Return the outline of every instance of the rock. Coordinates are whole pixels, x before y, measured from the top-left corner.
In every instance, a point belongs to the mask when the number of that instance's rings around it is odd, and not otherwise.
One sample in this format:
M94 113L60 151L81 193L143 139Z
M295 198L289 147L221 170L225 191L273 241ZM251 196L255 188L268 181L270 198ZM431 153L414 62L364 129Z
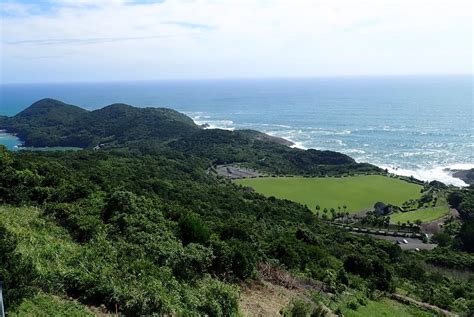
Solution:
M473 168L469 170L451 170L453 173L454 171L453 176L462 180L467 184L472 185L474 184L474 168Z

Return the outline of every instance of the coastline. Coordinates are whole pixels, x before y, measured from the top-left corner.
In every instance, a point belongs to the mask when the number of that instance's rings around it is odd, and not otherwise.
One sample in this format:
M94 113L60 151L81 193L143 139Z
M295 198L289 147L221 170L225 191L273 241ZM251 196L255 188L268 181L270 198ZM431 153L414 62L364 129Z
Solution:
M387 170L390 173L395 175L408 177L412 176L417 179L424 181L432 181L434 180L442 182L447 185L451 185L459 187L466 187L470 184L464 180L464 175L474 168L474 163L460 163L415 169L411 169L384 163L369 161L363 161ZM197 125L205 125L205 128L211 129L215 128L233 131L239 129L232 120L214 120L208 116L194 115L190 113L187 113L194 121ZM304 145L304 144L289 137L283 133L281 134L274 131L259 131L273 137L286 140L292 143L291 147L305 150L310 149ZM344 151L344 149L336 150L337 151L353 157L353 150ZM318 150L325 150L320 148L315 148Z
M466 187L473 183L474 180L470 181L474 172L474 163L460 163L443 166L436 166L429 168L422 168L414 170L400 167L388 164L381 164L377 162L372 162L368 161L366 162L387 170L390 173L401 176L411 177L424 181L432 181L434 180L442 182L447 185L451 185L459 187ZM13 151L24 150L57 150L60 148L26 148L22 147L22 142L15 134L9 133L3 129L0 132L0 144L4 144L8 148ZM216 124L216 120L209 120L210 122L203 120L199 117L191 117L196 124L201 126L205 129L220 129L232 131L237 130L232 120L217 120L222 126ZM273 131L267 132L258 131L263 133L268 137L267 139L290 147L305 150L309 149L302 143L292 139L285 135L279 135ZM352 157L352 152L341 150L337 151ZM74 148L62 148L59 150L78 150ZM211 118L202 118L206 120ZM315 149L324 150L317 148Z

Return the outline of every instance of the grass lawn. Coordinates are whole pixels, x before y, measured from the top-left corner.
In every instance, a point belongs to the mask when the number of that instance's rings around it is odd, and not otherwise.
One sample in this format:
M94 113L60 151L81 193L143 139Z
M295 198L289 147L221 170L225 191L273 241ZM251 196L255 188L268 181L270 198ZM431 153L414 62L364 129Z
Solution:
M321 211L325 208L329 209L334 208L337 212L339 206L347 205L347 212L355 212L373 207L374 203L379 201L396 205L402 205L402 203L410 199L416 199L421 196L420 192L422 186L410 183L394 178L377 175L364 175L339 178L315 178L293 177L271 177L235 180L237 184L253 187L258 192L268 196L274 196L278 198L287 199L307 205L310 209L314 211L317 204L321 207Z
M428 208L420 209L413 211L396 213L390 216L390 223L396 223L399 221L402 223L406 223L407 221L414 222L419 219L423 222L430 222L440 218L448 214L449 210L448 206L439 206L435 207Z
M420 317L437 316L436 314L426 311L417 308L412 306L406 305L390 299L384 298L378 301L369 301L366 306L359 306L356 310L352 310L346 307L342 309L344 316L348 317L385 316L410 317Z

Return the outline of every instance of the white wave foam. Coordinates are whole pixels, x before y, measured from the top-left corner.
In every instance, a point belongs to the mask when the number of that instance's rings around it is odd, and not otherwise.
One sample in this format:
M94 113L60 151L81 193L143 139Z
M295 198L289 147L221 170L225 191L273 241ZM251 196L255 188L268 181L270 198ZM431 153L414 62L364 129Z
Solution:
M265 133L271 136L273 136L283 138L293 143L294 144L289 147L293 148L296 148L305 150L309 149L304 145L304 142L294 140L293 137L298 135L298 131L292 130L288 131L283 131L287 133L282 133L282 131L265 131Z
M201 125L205 125L204 129L219 129L232 131L235 130L235 126L233 121L231 120L214 120L198 121L194 120L196 124Z
M461 186L459 187L469 186L465 182L457 178L452 176L452 172L449 171L450 167L446 166L442 166L430 168L422 168L413 170L409 169L399 168L393 166L389 166L379 165L380 168L386 169L391 173L399 175L408 177L412 176L415 178L425 181L431 181L436 180L444 183L448 185ZM454 166L474 166L474 164L457 164Z
M448 169L453 170L467 170L472 169L474 168L474 164L470 163L460 163L458 164L454 164L447 167Z
M292 144L291 148L296 148L306 150L309 148L305 147L303 142L297 142L287 139L292 142L293 142L293 146Z
M348 135L352 133L352 131L350 130L328 130L317 128L311 128L313 129L309 132L312 134L316 134L328 136L333 135Z
M204 112L188 112L184 114L186 114L190 117L191 117L195 124L199 125L204 126L205 129L216 129L231 130L229 131L235 130L235 125L233 121L224 119L225 120L219 120L211 119L211 116L203 113Z
M344 152L350 154L366 154L366 152L362 150L358 149L347 149L349 150L345 150Z

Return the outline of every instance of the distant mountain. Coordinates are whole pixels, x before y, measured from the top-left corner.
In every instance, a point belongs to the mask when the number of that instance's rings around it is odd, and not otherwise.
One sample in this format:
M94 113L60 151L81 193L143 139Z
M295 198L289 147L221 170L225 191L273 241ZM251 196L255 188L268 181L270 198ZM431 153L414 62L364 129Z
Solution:
M123 104L114 104L95 111L88 111L76 106L70 105L51 99L42 99L13 117L0 119L0 127L18 135L24 142L25 146L59 146L92 147L100 143L105 143L113 145L122 145L130 141L153 138L164 141L194 132L200 128L190 118L174 110L162 108L137 108Z
M0 128L17 134L27 147L61 146L91 148L99 146L103 149L122 148L133 148L140 151L155 152L159 149L208 159L214 164L244 163L269 172L281 174L305 174L322 175L348 173L356 171L365 172L380 171L376 167L369 164L359 164L347 155L331 151L304 150L291 148L292 143L284 139L270 136L254 130L241 130L231 131L216 129L206 129L195 124L191 118L174 110L165 108L138 108L124 104L113 104L98 110L90 111L52 99L42 99L13 117L0 117Z
M14 117L16 123L34 124L36 126L54 126L60 124L70 123L79 116L87 112L86 110L77 106L67 104L57 100L48 98L37 101L31 105L31 106L19 113Z

